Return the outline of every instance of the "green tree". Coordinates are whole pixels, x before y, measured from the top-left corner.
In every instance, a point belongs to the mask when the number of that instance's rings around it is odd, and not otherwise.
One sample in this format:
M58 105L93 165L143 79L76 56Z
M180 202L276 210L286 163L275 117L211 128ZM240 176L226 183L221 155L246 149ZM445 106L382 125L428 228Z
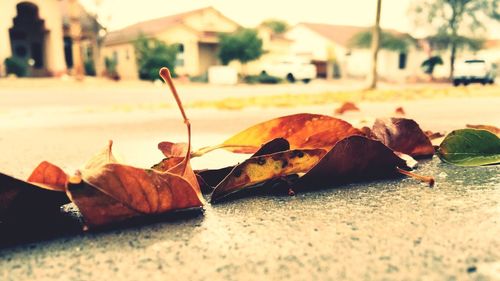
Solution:
M169 45L162 41L155 38L148 38L141 34L138 39L134 42L134 47L136 56L140 79L153 81L158 79L158 72L161 67L168 67L172 73L175 74L175 66L176 58L179 48L177 44Z
M257 31L253 29L242 29L230 34L220 34L219 39L219 52L218 54L222 64L227 65L233 60L237 60L244 64L250 61L258 59L263 53L262 44L262 40L258 36Z
M404 34L398 35L382 30L380 36L380 49L384 49L392 51L401 52L407 52L409 47L415 43L415 39L408 35ZM366 30L356 34L350 39L349 46L353 47L364 48L370 48L372 44L372 31Z
M481 48L481 39L470 35L477 34L477 30L484 30L484 21L489 18L495 20L500 20L499 7L500 0L414 0L414 10L416 22L419 26L426 25L437 29L434 35L428 38L432 46L437 49L446 49L450 50L450 77L453 76L455 60L458 48L466 48L476 49Z
M269 19L262 22L262 25L270 28L274 33L279 34L286 32L288 30L289 26L285 21L276 19Z

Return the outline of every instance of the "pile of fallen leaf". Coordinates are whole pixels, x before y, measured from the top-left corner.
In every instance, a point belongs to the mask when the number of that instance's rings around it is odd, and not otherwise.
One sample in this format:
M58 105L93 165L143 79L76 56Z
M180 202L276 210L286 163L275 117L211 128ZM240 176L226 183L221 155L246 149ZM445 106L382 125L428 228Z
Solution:
M377 119L372 127L355 128L347 122L331 116L304 113L276 118L253 126L236 134L220 144L191 151L191 133L190 124L167 69L163 68L159 73L170 88L177 102L188 131L188 143L161 142L158 146L166 158L148 169L140 168L118 163L112 152L112 142L101 152L91 158L83 168L70 175L54 164L42 161L25 182L0 172L0 221L7 221L18 218L19 213L34 212L50 221L51 215L60 211L61 206L71 202L78 208L85 229L103 226L139 217L156 215L173 211L201 208L206 204L202 193L210 193L210 202L215 203L241 191L257 188L271 192L284 192L291 195L317 188L334 187L353 182L395 178L408 176L433 186L434 178L416 174L411 171L419 164L415 159L431 158L435 153L445 162L462 166L492 165L500 163L500 143L498 128L483 126L453 131L446 136L439 146L433 146L430 137L440 137L439 134L423 131L414 120L402 118ZM216 149L223 149L236 153L252 154L248 159L233 166L215 170L193 170L190 165L190 158L199 157ZM348 104L336 112L340 114L346 110L358 110L354 104ZM402 107L396 111L404 115Z

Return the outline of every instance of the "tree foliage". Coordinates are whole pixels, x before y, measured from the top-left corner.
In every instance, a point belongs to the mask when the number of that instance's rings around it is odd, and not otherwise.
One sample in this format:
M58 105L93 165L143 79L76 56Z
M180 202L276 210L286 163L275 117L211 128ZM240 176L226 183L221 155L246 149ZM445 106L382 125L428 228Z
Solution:
M148 38L141 34L139 37L134 43L135 52L139 71L139 78L146 80L154 80L158 79L158 70L163 67L167 67L174 73L176 58L179 48L177 44L169 45L162 41L155 38Z
M408 49L415 41L411 36L407 35L396 35L392 33L385 31L381 31L381 37L380 48L383 49L400 52L407 52ZM367 30L358 33L351 38L349 44L351 47L366 48L370 48L372 43L372 30Z
M432 56L422 62L421 66L424 70L425 73L431 75L431 77L433 73L436 65L442 65L443 63L443 61L441 57L439 56Z
M262 22L262 25L270 28L274 33L279 34L286 32L288 30L289 26L285 21L276 19L269 19Z
M435 34L429 37L429 41L434 49L450 49L450 77L453 76L454 65L457 49L464 48L468 48L474 50L481 48L481 31L485 31L485 19L500 20L499 7L500 0L414 0L414 11L417 25L431 27L436 30Z
M226 65L233 60L237 60L244 64L250 61L258 59L262 55L263 51L262 46L262 40L258 36L257 31L253 29L241 29L231 34L221 34L219 37L220 42L219 47L219 52L218 54L222 64Z
M475 38L458 35L454 36L449 34L443 33L440 33L427 37L427 39L433 49L440 50L445 50L449 48L454 43L457 49L468 49L474 51L480 50L483 47L485 39L481 38Z

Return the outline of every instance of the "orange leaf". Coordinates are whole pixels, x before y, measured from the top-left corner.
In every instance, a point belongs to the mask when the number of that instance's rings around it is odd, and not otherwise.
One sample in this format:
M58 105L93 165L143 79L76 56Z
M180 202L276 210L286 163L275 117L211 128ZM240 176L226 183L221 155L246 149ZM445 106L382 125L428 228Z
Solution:
M160 163L153 166L152 169L157 171L164 172L168 172L182 177L189 182L192 186L197 192L201 192L198 180L194 172L191 167L190 163L188 162L186 167L183 166L184 157L172 157L163 159Z
M350 102L344 102L340 107L335 110L335 114L341 115L348 111L359 111L359 109L354 103Z
M112 153L112 141L105 150L93 157L82 172L77 174L69 180L68 189L68 195L78 208L82 214L87 227L95 227L125 220L138 216L159 214L175 210L202 207L204 200L201 194L197 179L189 164L191 136L190 123L186 116L172 80L169 69L161 68L160 75L169 86L179 107L188 131L188 145L178 145L167 141L158 146L168 158L151 169L141 169L126 165L118 164Z
M202 207L204 200L200 193L193 188L189 182L180 176L167 172L159 172L154 170L137 168L130 166L112 163L104 165L101 169L88 176L81 175L85 180L83 181L77 176L71 180L68 186L68 192L71 199L78 207L83 216L87 226L93 227L124 220L141 215L162 213L174 210L198 207Z
M395 114L404 116L406 114L404 109L402 108L404 107L397 107L395 110Z
M56 191L60 191L64 192L65 190L68 179L68 176L61 168L46 161L43 161L37 166L30 176L27 181L34 184L47 189Z
M158 144L158 149L167 157L177 156L181 156L184 157L188 151L188 144L184 143L178 143L166 142L166 141Z
M259 149L260 145L276 138L285 138L290 144L290 149L307 148L330 148L339 140L352 135L360 135L363 133L346 122L339 119L324 115L302 113L276 118L253 126L233 136L225 141L223 145L236 147L226 147L228 151L243 153L253 153Z

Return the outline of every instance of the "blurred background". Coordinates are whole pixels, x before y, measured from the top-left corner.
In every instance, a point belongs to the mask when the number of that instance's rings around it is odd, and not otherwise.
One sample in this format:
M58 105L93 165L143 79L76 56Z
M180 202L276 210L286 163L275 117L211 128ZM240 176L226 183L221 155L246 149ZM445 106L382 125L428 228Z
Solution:
M0 77L73 77L81 81L84 77L104 77L115 80L156 80L158 67L167 66L173 70L176 76L186 82L209 82L217 84L254 83L309 82L315 79L350 79L367 82L369 87L374 87L377 79L385 82L410 83L436 81L440 82L456 80L456 84L469 84L468 77L484 83L492 83L496 74L496 66L500 61L500 31L498 2L494 0L466 0L456 1L434 0L385 0L380 2L367 0L339 1L253 1L249 3L238 1L210 0L172 1L158 0L128 1L106 0L35 0L31 1L3 0L0 4L0 49Z

